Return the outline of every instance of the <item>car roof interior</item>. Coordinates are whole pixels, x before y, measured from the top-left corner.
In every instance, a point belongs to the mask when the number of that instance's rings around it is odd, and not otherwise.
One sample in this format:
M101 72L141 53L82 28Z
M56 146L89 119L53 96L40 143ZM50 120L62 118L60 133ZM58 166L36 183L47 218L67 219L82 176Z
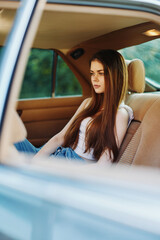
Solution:
M52 48L60 50L65 53L72 49L79 47L92 48L99 49L105 47L119 49L155 39L155 37L148 36L144 34L147 30L153 29L159 29L159 25L151 21L152 19L149 13L147 18L144 13L138 13L132 10L128 11L129 10L106 8L81 6L77 8L76 6L72 5L70 6L62 4L51 4L47 3L43 14L33 46L33 47L44 48L48 49ZM1 19L0 32L1 36L0 43L2 46L6 37L12 25L13 19L15 16L16 11L20 3L11 1L9 5L2 1L0 6L1 10L0 19ZM118 39L114 37L118 35ZM85 24L85 30L83 29ZM132 37L136 35L136 38Z

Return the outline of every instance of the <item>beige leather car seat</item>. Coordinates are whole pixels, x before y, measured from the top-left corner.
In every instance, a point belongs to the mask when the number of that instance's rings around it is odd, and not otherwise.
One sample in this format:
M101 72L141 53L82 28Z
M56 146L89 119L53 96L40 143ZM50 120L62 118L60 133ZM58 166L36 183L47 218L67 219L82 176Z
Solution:
M136 59L131 61L126 61L128 68L128 76L129 80L128 87L129 92L127 96L126 103L128 105L133 109L134 113L134 119L129 127L125 137L120 148L118 159L118 164L132 165L142 165L149 166L160 167L160 94L152 93L144 93L145 85L145 72L143 62L140 60Z

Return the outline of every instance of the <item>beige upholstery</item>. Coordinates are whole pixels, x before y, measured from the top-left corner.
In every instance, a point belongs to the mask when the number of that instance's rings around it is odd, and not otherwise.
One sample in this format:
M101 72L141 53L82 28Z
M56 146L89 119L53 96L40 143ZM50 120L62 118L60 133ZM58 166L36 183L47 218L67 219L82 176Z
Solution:
M145 93L143 94L134 94L129 97L127 104L132 107L135 116L135 120L139 120L141 123L139 127L136 131L133 137L129 143L120 160L121 164L125 162L127 157L129 159L128 164L142 165L160 167L160 113L159 109L160 109L160 94L153 94Z
M128 90L132 92L135 92L140 93L144 92L145 86L145 70L143 62L139 59L134 59L132 60L126 60L126 64L128 68Z
M160 167L160 94L146 93L138 93L143 92L144 86L144 78L142 77L144 72L143 68L143 64L141 64L142 68L141 70L139 65L134 65L134 69L138 66L137 69L131 70L130 62L128 66L131 87L132 85L132 91L137 92L132 94L128 95L126 102L127 106L128 105L133 109L134 113L134 121L136 121L136 125L131 124L125 137L120 149L118 160L118 164L132 165L143 165L147 166ZM138 72L141 73L143 74L138 74ZM131 64L133 63L131 60Z
M121 163L129 165L132 164L133 157L137 148L136 141L136 136L135 137L138 127L139 129L140 123L141 122L133 120L135 121L132 121L126 133L126 135L121 145L117 160L117 162L121 162ZM135 140L132 140L132 142L135 141L134 142L130 147L130 142L133 137ZM139 139L137 142L138 145L139 141Z

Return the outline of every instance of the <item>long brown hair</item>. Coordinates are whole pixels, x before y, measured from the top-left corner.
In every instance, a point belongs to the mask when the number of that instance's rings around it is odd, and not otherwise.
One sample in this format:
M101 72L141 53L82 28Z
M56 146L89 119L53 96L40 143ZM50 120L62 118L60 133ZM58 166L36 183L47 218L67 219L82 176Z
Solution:
M79 137L79 130L81 121L87 117L92 117L92 121L88 125L86 130L85 143L85 152L90 151L92 148L94 157L98 160L105 150L108 149L111 158L113 152L113 162L115 162L118 155L118 147L116 142L115 129L115 123L117 111L118 108L125 96L127 88L127 70L126 65L124 59L120 53L114 50L108 49L110 50L102 50L95 54L93 56L90 61L90 66L92 61L98 60L103 64L104 68L105 85L105 89L104 93L96 94L92 86L92 96L91 100L89 104L77 117L66 133L64 142L63 147L68 147L69 146L75 149L77 145Z

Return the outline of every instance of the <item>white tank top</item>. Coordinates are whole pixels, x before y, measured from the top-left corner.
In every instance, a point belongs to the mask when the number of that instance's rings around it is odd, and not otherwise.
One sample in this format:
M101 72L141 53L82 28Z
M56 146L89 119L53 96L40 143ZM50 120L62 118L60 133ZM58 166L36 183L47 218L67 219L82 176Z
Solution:
M96 160L93 155L93 149L90 149L92 150L86 152L87 153L83 153L85 152L85 142L86 129L90 121L92 121L92 118L90 117L88 117L83 120L82 120L79 131L79 138L76 148L74 150L79 156L83 158L88 160L92 160L94 161ZM128 127L130 123L133 118L133 111L129 106L122 103L121 105L120 103L119 109L121 108L125 108L127 111L129 115L128 125Z

